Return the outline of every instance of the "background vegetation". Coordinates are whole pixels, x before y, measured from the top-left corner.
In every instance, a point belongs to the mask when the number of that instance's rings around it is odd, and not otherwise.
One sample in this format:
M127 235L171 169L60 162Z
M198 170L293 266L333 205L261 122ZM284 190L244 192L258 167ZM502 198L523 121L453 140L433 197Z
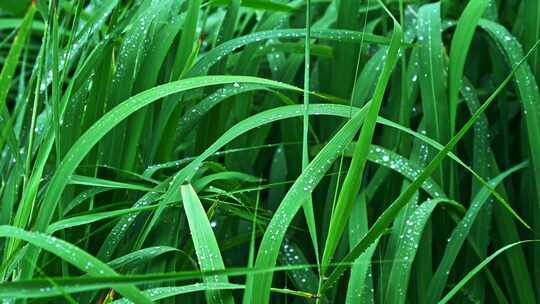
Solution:
M6 303L358 303L539 303L540 297L540 198L540 95L536 80L540 77L540 52L534 51L540 36L540 5L537 0L441 0L334 0L122 0L5 0L0 2L0 277L0 298Z

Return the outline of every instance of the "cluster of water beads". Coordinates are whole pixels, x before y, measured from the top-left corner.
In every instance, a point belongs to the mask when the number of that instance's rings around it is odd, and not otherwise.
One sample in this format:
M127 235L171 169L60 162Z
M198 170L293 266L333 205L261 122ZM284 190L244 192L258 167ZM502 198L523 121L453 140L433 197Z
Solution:
M415 180L422 173L422 169L411 161L397 154L378 146L372 145L369 151L368 158L376 163L390 168L406 177L410 180ZM442 196L443 190L433 180L428 179L422 183L422 189L428 192L431 196L436 197Z
M405 224L401 229L400 239L397 251L398 255L396 257L399 263L392 270L392 275L401 278L395 281L400 285L392 287L397 289L399 295L402 296L406 293L408 284L408 279L414 258L416 256L423 230L432 212L433 208L437 205L437 201L429 200L416 207L416 208L405 222Z
M143 43L147 37L149 26L154 16L150 14L142 14L140 18L135 23L137 28L133 28L127 35L120 48L118 55L118 64L116 67L115 73L112 80L114 84L120 85L125 78L135 76L140 67L141 62L140 58L144 55L141 49L141 44L146 45Z
M354 282L350 279L347 290L347 302L354 303L374 303L374 292L372 274L372 268L370 264L366 270L364 282ZM351 277L352 280L352 274Z
M280 257L286 265L298 265L307 264L307 262L303 256L301 257L299 252L296 252L297 250L295 245L291 244L289 240L285 238L280 249ZM292 273L292 277L301 288L302 289L307 289L314 286L307 286L308 280L310 284L311 283L315 282L314 277L313 279L314 274L307 267L302 269L292 269L287 272Z
M95 9L99 11L95 15L97 18L88 23L82 22L77 30L75 41L73 42L68 50L61 51L58 70L61 71L66 67L66 63L70 62L77 57L83 46L85 46L89 39L101 28L108 18L114 7L114 5L104 5L103 6ZM49 68L46 75L40 84L40 92L43 93L52 81L53 74L51 68ZM110 37L105 37L107 41ZM94 9L86 10L89 12ZM112 4L115 2L111 1L110 3Z
M225 269L219 253L214 254L207 245L194 238L193 241L195 245L199 266L202 271L210 271L221 270ZM207 275L203 277L203 281L207 283L228 283L227 275L220 275L216 274L214 275ZM212 297L218 297L220 293L213 293Z
M376 61L375 64L375 71L379 71L384 67L385 61L387 55L388 49L388 47L381 47L381 48L369 61L369 62L371 65L372 61ZM373 84L373 88L375 85L376 84Z
M191 157L185 159L177 160L164 163L156 164L148 166L143 173L143 177L144 176L149 178L153 176L153 174L159 170L178 167L194 159L195 158Z
M483 20L480 24L494 40L496 46L509 62L510 68L514 68L522 61L524 54L523 49L520 43L501 25L491 22ZM523 64L519 66L515 72L514 81L516 84L519 95L522 100L523 110L523 114L526 115L533 110L536 117L540 114L540 105L537 101L540 97L539 91L533 74L529 65Z
M490 173L491 161L489 160L489 156L492 152L490 146L491 135L489 131L489 123L485 115L481 115L474 125L473 161L476 171L478 171L483 179L490 179ZM462 89L462 94L464 97L471 113L477 111L480 106L478 98L474 90L467 84L465 84Z
M133 223L135 219L141 212L135 212L122 217L119 221L111 231L107 237L102 247L106 249L99 257L104 260L109 260L113 253L116 247L126 235L128 229ZM156 192L150 192L146 194L134 204L132 208L139 208L147 206L159 199L160 194Z
M11 161L14 163L18 162L17 161L17 155L11 152L9 145L6 145L1 154L1 157L3 161L9 162L11 158Z
M414 39L416 35L417 29L417 13L412 6L408 5L404 11L404 26L403 24L404 31L403 35L405 43L411 43Z

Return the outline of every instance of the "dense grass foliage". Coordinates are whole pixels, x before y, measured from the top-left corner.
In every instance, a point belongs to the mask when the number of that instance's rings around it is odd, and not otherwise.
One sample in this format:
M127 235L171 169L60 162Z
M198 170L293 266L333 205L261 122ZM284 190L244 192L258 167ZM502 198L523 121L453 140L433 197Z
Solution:
M3 303L393 303L540 303L540 185L540 51L540 5L537 0L408 0L1 0L0 5L0 294Z

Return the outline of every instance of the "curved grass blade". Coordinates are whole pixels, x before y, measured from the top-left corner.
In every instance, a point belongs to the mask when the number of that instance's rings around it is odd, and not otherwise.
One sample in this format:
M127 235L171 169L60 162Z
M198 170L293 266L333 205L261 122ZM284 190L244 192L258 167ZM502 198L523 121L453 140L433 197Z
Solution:
M104 192L112 190L108 188L91 188L81 192L75 196L69 203L68 202L64 208L64 216L70 213L72 210L86 201L91 199L95 197L97 195Z
M444 146L425 135L414 131L382 117L378 117L377 122L386 126L394 128L409 134L417 138L423 142L438 150L442 150ZM335 109L330 110L328 106L331 105L324 105L314 105L319 110L313 111L309 111L311 115L315 114L328 115L334 115L344 117L348 117L347 113L351 111L350 108L344 106L332 105ZM455 161L461 166L473 174L484 186L488 186L487 183L477 173L454 154L450 152L449 157ZM145 173L146 176L150 176L154 171L162 167L149 167L147 171L150 173ZM492 189L493 194L504 204L507 202L504 199L493 190ZM241 84L239 88L251 87L252 85ZM283 119L294 116L285 116L275 113L278 117L281 115ZM180 165L176 160L169 165ZM353 108L353 112L357 111L357 109ZM199 113L198 109L195 113ZM193 108L194 110L199 108ZM214 149L216 152L218 149ZM253 85L259 87L258 85Z
M76 279L71 281L67 286L63 284L67 279L51 279L45 284L40 283L34 284L26 284L26 286L18 286L19 290L16 292L9 292L0 291L0 294L5 295L11 299L25 299L33 298L37 299L51 297L100 289L105 289L109 286L114 286L127 283L118 284L114 283L93 283L83 279ZM245 286L240 284L224 283L195 283L191 285L163 287L154 288L143 291L143 294L147 295L152 301L158 301L179 295L203 291L236 290L245 288ZM313 295L305 292L287 289L272 288L272 292L310 299ZM129 303L137 303L126 298L122 298L111 302L116 304ZM51 280L55 280L58 284L51 287ZM21 293L21 290L25 292L25 294Z
M346 304L363 303L373 301L373 294L371 288L373 286L371 261L379 240L376 240L366 251L355 260L351 268L351 273L347 287ZM367 208L364 195L360 194L352 209L352 214L349 221L349 246L354 247L361 238L368 230L368 225Z
M522 117L526 126L526 135L528 139L527 147L522 148L526 151L529 150L529 156L531 160L531 170L533 175L532 182L536 191L536 197L540 197L540 109L540 105L538 102L540 95L536 78L529 65L525 64L519 66L520 59L523 54L523 52L520 44L504 26L487 20L482 20L478 23L482 29L486 31L499 50L508 63L509 67L513 69L517 67L515 82L515 87L521 102ZM521 301L533 301L530 296L534 293L526 292L530 290L525 287L520 289L518 295ZM535 264L537 264L540 250L534 246L532 255L535 256ZM536 206L531 209L536 211L540 210L540 201L536 199ZM540 267L533 267L534 271L533 277L540 274ZM538 221L535 221L533 226L535 230L538 230ZM533 61L539 56L538 51L532 59ZM540 285L536 284L536 291L540 290ZM537 41L533 48L539 43ZM514 253L518 253L517 249Z
M134 212L129 215L124 215L118 222L107 236L103 242L98 252L97 257L104 261L109 261L111 257L114 253L118 245L124 238L130 227L134 224L135 220L140 213L138 212ZM142 197L132 206L131 210L136 209L147 207L154 207L149 205L160 199L161 195L156 192L149 192Z
M408 128L402 126L396 123L381 117L379 117L378 122L386 126L388 126L404 132L411 135L439 151L443 150L445 147L438 142L418 132L416 132ZM449 157L462 167L471 173L482 186L490 190L491 194L504 206L508 207L509 205L507 201L494 189L474 170L468 165L464 163L461 159L451 152L449 152L448 155Z
M206 97L195 105L187 109L185 114L182 117L178 125L177 136L181 138L189 134L200 120L212 109L222 101L230 97L247 92L258 90L265 90L267 87L255 84L243 84L235 83L237 84L227 85L217 90L213 93Z
M69 228L75 227L92 223L106 219L118 217L128 214L137 213L137 214L144 211L148 211L152 210L156 208L156 206L148 206L144 207L135 207L127 209L95 213L84 215L69 217L50 224L47 228L46 232L52 234L57 231Z
M445 297L438 302L440 304L444 304L449 302L456 293L460 291L467 282L468 282L489 263L499 255L512 248L513 247L527 243L540 242L540 240L526 240L524 241L520 241L515 243L509 244L499 249L492 254L484 260L477 266L472 270L459 282L452 289Z
M154 191L154 189L143 185L132 183L119 182L92 177L79 175L72 175L69 179L69 184L78 185L82 185L86 186L107 188L116 189L124 189L142 191Z
M20 28L15 38L7 55L2 63L2 67L0 73L0 121L3 122L0 128L0 150L4 150L5 141L11 142L11 138L15 136L12 129L12 123L13 117L10 116L6 106L6 99L12 85L12 81L19 63L19 58L31 32L31 26L36 10L35 4L31 4L28 8ZM11 148L14 150L17 148L10 144Z
M442 203L447 203L454 204L450 200L442 198L438 198L425 201L416 208L405 222L406 226L402 235L400 235L400 241L396 252L395 259L396 263L393 263L386 290L386 295L385 300L391 303L401 304L406 302L407 289L409 284L409 279L411 272L412 264L415 258L419 244L421 240L422 234L427 222L436 206Z
M197 283L189 285L182 286L166 287L159 287L144 291L145 294L149 296L152 301L157 301L165 299L171 297L194 292L204 291L207 293L223 292L228 290L243 289L245 285L226 283L221 282L219 283L214 282L214 283L207 282L205 283ZM112 304L131 304L135 303L127 299L118 299L120 300L113 301Z
M250 34L230 40L212 49L199 59L186 75L186 77L190 77L204 74L212 66L234 51L250 43L257 43L264 40L273 39L294 39L305 37L306 29L285 29L279 30L263 31ZM387 44L391 41L388 38L367 33L345 30L335 30L311 30L311 38L334 40L341 42L354 42L358 43L362 40L367 43L382 44Z
M462 82L463 73L467 57L474 33L479 21L489 4L489 0L471 0L467 5L457 23L456 29L452 38L450 51L449 70L449 78L448 82L449 86L450 127L453 136L457 124L456 119L457 113L458 97Z
M200 269L204 271L211 270L220 270L225 269L218 244L213 232L212 228L205 211L195 191L191 185L187 184L181 186L182 201L191 233L192 238L197 255ZM234 303L231 292L222 291L210 291L206 290L206 298L208 303ZM211 277L204 277L205 283L228 283L227 276L216 275Z
M14 75L19 62L19 58L26 43L31 30L31 26L36 10L36 8L34 4L30 5L22 22L19 30L14 40L7 56L2 64L2 68L0 74L0 113L4 112L6 106L5 104L8 93L11 86Z
M65 241L41 233L33 232L29 232L22 229L10 226L0 226L0 236L5 237L21 239L33 245L48 251L56 255L85 272L94 276L114 276L119 275L104 263L94 257L81 249ZM115 289L124 296L138 303L151 303L151 301L134 286L122 286Z
M443 45L441 35L441 28L440 3L434 3L422 6L419 10L418 15L418 33L419 55L424 60L420 60L419 80L422 98L423 115L426 125L426 129L429 136L440 142L447 142L450 136L446 121L448 114L448 108L445 91L446 87L445 67L443 53Z
M534 178L537 194L540 198L540 104L536 101L540 100L540 93L529 65L522 63L523 52L519 44L504 27L496 23L486 20L481 20L478 25L488 33L495 43L501 50L508 61L510 66L515 72L515 82L521 101L523 113L526 121L530 152L532 163L532 168L535 178ZM536 42L535 47L539 44ZM539 207L540 202L537 202Z
M413 181L421 174L423 167L416 163L392 151L376 145L371 145L367 156L367 160L374 162L401 174L411 181ZM446 196L441 186L436 183L432 178L428 178L424 182L421 187L423 189L433 198L447 197Z
M219 180L230 181L235 180L242 181L247 183L251 183L260 182L261 180L251 175L240 172L230 171L224 171L226 172L221 172L209 175L204 176L199 179L193 184L196 189L203 189L212 183Z
M279 260L282 265L307 265L309 262L305 254L299 245L285 238L280 249ZM296 289L308 291L312 292L316 292L318 285L319 278L316 272L307 267L303 269L297 269L289 271L288 274Z
M493 152L490 145L489 136L489 123L486 115L482 115L476 123L474 127L473 159L472 164L474 171L484 178L489 179L491 175L491 160L493 156ZM480 213L472 229L469 242L476 241L479 255L481 259L485 258L490 242L490 233L492 228L493 204L487 204ZM463 85L460 91L471 113L473 113L480 105L476 91L464 76L463 81ZM476 279L471 291L472 296L477 298L481 301L485 300L485 279L481 277ZM471 193L477 193L482 187L478 181L473 181L471 188ZM501 304L508 301L500 300ZM488 278L491 283L493 281ZM509 228L504 229L509 231Z
M427 292L427 301L433 303L437 301L444 290L451 269L461 248L469 234L472 225L481 209L488 199L490 194L488 189L482 188L475 196L462 220L461 220L453 231L450 237L441 261L433 277ZM495 187L505 178L515 172L526 167L527 163L521 163L505 171L490 181L490 186Z
M166 253L179 251L178 249L173 247L167 246L155 246L138 250L125 255L121 257L115 259L107 263L111 268L116 269L128 269L138 267L154 258Z
M521 303L535 302L534 292L531 278L524 253L521 248L516 248L505 254L505 260L508 265L507 271L509 272L509 277L516 281L520 281L520 288L516 288L514 297ZM500 238L500 242L508 244L521 240L518 231L518 227L509 214L504 210L495 206L493 209L493 226L498 232ZM491 169L491 175L498 175L500 172L494 155L488 151L489 158L487 166ZM469 107L473 111L479 107L479 103L466 97L471 94L464 94ZM505 188L502 183L500 186L502 196L507 196ZM513 289L512 280L508 280L505 282L509 289ZM482 254L477 254L481 259L486 257L487 250ZM508 303L508 301L501 300L500 303ZM487 279L492 282L488 275ZM485 274L490 274L487 270ZM498 298L504 299L504 296ZM476 252L480 253L480 249Z
M400 155L390 150L377 145L372 144L367 155L367 160L388 168L402 175L411 181L415 180L422 171L423 167L419 164ZM427 192L432 198L439 198L437 197L445 198L446 195L441 187L432 178L428 178L422 185L421 188ZM352 147L356 143L352 143L344 153L345 156L352 157Z
M295 10L293 6L275 1L259 0L243 0L241 3L242 7L254 9L259 10L271 11L276 12L291 12ZM229 4L235 0L212 0L207 3L210 5L225 5Z

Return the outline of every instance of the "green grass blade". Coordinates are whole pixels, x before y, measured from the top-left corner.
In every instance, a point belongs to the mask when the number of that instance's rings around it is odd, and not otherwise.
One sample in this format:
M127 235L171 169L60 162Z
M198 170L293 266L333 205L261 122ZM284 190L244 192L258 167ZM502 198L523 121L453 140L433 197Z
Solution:
M444 290L451 269L461 248L469 234L471 227L475 220L480 210L489 198L489 190L482 188L475 196L471 204L463 218L458 224L458 225L453 231L450 237L441 261L434 275L427 293L427 302L434 302L438 300ZM513 167L491 180L490 183L493 187L497 186L503 179L515 172L525 167L527 163L523 163Z
M94 213L92 213L85 215L76 216L65 218L56 222L50 224L47 228L47 233L51 234L57 231L78 226L92 223L106 219L118 217L128 214L137 213L150 210L155 209L155 206L148 206L144 207L137 207L126 209L110 211Z
M352 158L351 165L343 183L334 212L332 215L327 239L325 245L322 261L322 275L326 273L327 265L331 260L337 247L342 235L356 195L360 186L368 152L374 134L376 122L386 87L398 58L398 53L401 42L401 26L395 22L392 38L387 54L387 59L384 66L383 71L377 83L374 95L369 107L365 122L360 133L358 141Z
M228 290L243 289L244 287L243 285L227 283L220 282L216 283L217 282L212 283L208 282L209 283L197 283L189 285L182 286L166 287L160 287L151 289L143 292L150 297L152 301L157 301L180 295L202 291L204 291L207 293L224 292ZM119 299L111 303L116 304L133 304L133 302L127 299Z
M113 276L118 274L104 263L77 247L67 242L47 235L35 232L30 232L11 226L0 226L0 236L20 239L55 254L88 274L95 276ZM139 303L150 303L152 302L134 286L117 287L118 292L128 298Z
M458 96L462 83L462 79L468 52L471 45L472 39L479 21L489 4L489 0L471 0L467 5L458 21L451 43L449 66L449 78L448 82L449 90L450 124L451 131L453 136L457 124L456 119L457 114Z
M446 122L448 115L448 107L445 90L446 86L446 81L443 48L441 33L441 29L440 2L421 6L418 13L418 33L419 55L424 60L420 60L419 79L422 97L423 116L426 122L426 129L429 136L440 142L447 142L449 138L449 129Z
M372 280L372 268L371 263L374 252L379 242L375 241L362 255L355 260L351 268L351 276L349 280L347 288L346 303L349 304L358 303L362 301L373 301L373 293L370 286L368 286L374 284L368 280ZM349 221L349 246L353 248L356 244L367 231L368 227L367 206L364 198L360 195L352 210L352 214Z
M406 220L406 226L402 235L400 235L400 240L395 257L397 263L393 263L387 287L385 300L390 302L398 304L406 302L407 291L409 284L409 279L413 262L415 258L419 244L421 240L422 234L427 222L436 206L442 203L450 203L449 199L443 199L439 198L426 201L419 205ZM423 261L417 261L420 263Z
M4 112L6 108L6 98L10 89L15 72L18 65L20 56L29 36L36 9L35 5L30 5L20 26L20 28L15 38L8 54L2 66L0 73L0 112Z
M114 269L132 269L136 267L139 267L145 263L163 254L171 252L176 252L179 250L172 247L166 246L154 246L135 251L123 256L117 258L107 263L111 267Z
M134 183L129 183L112 181L98 178L79 175L72 175L69 179L69 184L78 185L82 185L96 187L112 188L121 189L125 189L143 191L152 191L155 189Z
M192 238L197 255L200 269L204 271L209 270L220 270L225 268L221 255L220 250L205 211L194 189L189 184L181 186L182 201L190 229ZM206 298L208 303L235 303L230 293L223 291L206 291ZM204 282L221 283L228 283L227 276L213 276L211 277L205 277Z
M438 302L440 304L448 303L453 296L462 289L465 284L469 281L489 263L499 255L512 248L513 247L527 243L536 242L540 242L540 240L526 240L518 242L509 244L499 249L492 254L484 260L477 266L472 270L457 284L452 289L445 297Z

